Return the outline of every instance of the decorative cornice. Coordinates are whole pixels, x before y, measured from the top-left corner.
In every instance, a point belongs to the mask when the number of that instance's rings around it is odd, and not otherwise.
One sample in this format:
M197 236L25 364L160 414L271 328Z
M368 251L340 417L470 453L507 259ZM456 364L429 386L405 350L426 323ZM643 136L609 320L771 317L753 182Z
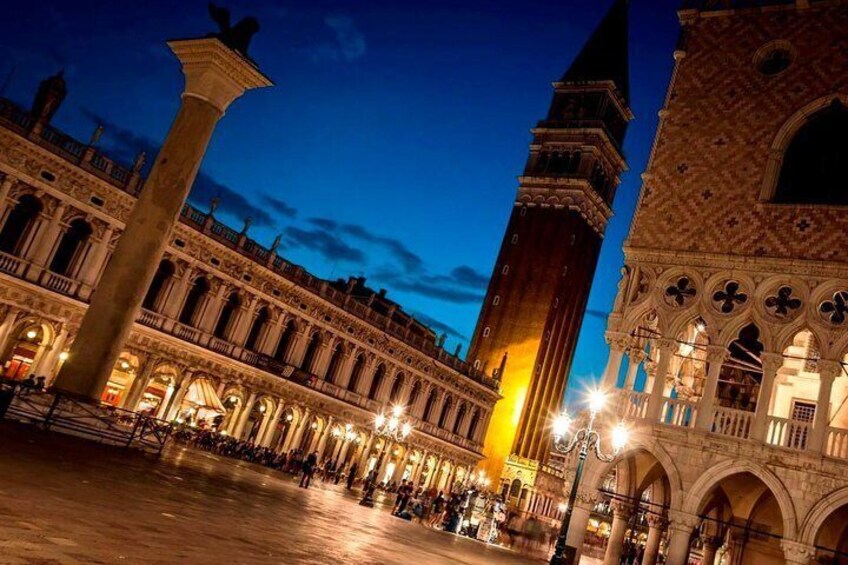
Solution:
M602 238L608 222L612 215L612 211L606 203L588 186L588 182L584 180L568 179L553 179L538 177L521 177L515 205L547 207L558 209L566 208L578 212L596 232Z

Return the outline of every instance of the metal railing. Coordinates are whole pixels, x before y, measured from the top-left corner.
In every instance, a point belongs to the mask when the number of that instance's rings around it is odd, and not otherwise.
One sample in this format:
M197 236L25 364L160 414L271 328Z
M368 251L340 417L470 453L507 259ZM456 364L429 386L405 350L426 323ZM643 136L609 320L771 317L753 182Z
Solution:
M5 400L7 408L0 410L0 417L36 426L41 429L82 437L106 444L138 449L160 455L174 429L171 423L131 411L81 400L61 393L34 389L25 385L20 381L0 380L0 407Z

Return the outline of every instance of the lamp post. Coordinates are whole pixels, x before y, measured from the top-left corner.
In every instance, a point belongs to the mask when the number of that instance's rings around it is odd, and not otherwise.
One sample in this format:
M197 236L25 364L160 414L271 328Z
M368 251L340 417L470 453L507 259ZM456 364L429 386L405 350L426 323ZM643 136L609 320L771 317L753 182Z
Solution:
M567 546L567 537L584 465L590 451L593 451L598 459L605 462L611 462L623 449L629 438L629 432L622 423L617 424L611 432L612 454L606 454L601 451L601 436L594 427L596 417L603 409L606 403L606 394L599 390L593 390L588 397L589 419L587 426L572 432L571 428L574 422L566 410L555 420L553 427L554 449L560 453L567 454L579 448L577 465L568 501L557 540L555 551L550 561L550 565L573 565L577 548Z
M366 480L363 497L359 504L368 507L374 507L373 496L377 481L378 475L390 441L401 442L405 440L412 431L412 425L408 422L402 420L403 410L402 406L394 406L389 416L380 413L375 419L375 435L383 439L383 444L377 462Z
M349 445L360 442L360 435L356 431L353 425L349 423L346 423L343 431L339 428L334 429L334 435L337 439L342 441L344 446L345 443ZM342 451L346 448L342 447L338 449L338 455L333 462L333 466L337 468L339 464L339 459L341 459Z

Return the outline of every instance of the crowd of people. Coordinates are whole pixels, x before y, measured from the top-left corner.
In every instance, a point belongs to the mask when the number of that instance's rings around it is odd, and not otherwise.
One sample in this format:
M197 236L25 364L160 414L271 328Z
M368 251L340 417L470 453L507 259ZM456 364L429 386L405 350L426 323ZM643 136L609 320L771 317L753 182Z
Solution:
M472 488L458 488L451 493L433 488L417 487L410 482L368 484L375 478L372 471L363 481L363 488L372 487L381 490L387 498L394 496L392 514L398 518L418 523L424 526L511 547L524 553L537 553L549 551L555 545L558 528L543 522L532 516L526 518L517 513L509 513L500 496L481 492ZM225 457L229 457L275 469L299 478L299 487L308 489L314 480L337 485L343 482L346 489L351 490L357 481L358 470L356 461L347 467L330 459L319 461L317 452L305 453L297 449L283 453L223 434L214 429L185 427L177 430L173 436L176 441Z

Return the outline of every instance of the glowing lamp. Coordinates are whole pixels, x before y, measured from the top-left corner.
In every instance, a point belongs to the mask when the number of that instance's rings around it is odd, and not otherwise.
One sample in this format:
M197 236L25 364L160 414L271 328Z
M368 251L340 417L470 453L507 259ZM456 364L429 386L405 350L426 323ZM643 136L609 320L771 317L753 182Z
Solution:
M566 503L560 503L558 506L558 508L559 512L564 513L567 509L568 507Z
M403 411L403 407L398 405L397 405L393 407L392 412L392 413L394 417L398 418L402 415Z
M121 369L125 371L129 369L130 368L130 364L125 360L122 360L120 364Z
M613 428L611 440L614 452L618 452L625 447L629 440L629 430L621 422Z
M37 337L38 333L35 329L30 329L26 334L27 339L33 340Z
M403 437L404 437L408 436L411 432L412 430L412 426L408 423L404 423L403 427L401 432Z
M61 361L65 361L68 359L69 355L70 354L66 351L62 351L59 355L59 360Z
M566 411L561 414L554 420L553 427L553 434L557 437L562 437L566 436L569 432L572 424L572 420Z
M376 416L375 420L375 424L378 428L382 428L385 424L386 420L385 416L382 414L380 414Z
M606 403L606 394L602 391L598 389L595 389L590 392L588 399L588 403L589 409L593 412L600 412L604 407Z

